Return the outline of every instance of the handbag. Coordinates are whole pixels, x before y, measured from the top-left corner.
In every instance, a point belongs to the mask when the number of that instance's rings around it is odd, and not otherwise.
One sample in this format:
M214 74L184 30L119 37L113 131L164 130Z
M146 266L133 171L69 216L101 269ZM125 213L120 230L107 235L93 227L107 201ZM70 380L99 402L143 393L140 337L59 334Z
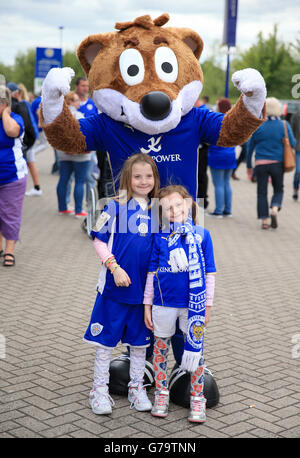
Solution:
M287 130L287 126L285 121L282 122L284 123L285 135L283 139L282 139L284 151L283 154L283 164L284 172L288 172L293 171L296 165L296 161L295 150L291 147Z

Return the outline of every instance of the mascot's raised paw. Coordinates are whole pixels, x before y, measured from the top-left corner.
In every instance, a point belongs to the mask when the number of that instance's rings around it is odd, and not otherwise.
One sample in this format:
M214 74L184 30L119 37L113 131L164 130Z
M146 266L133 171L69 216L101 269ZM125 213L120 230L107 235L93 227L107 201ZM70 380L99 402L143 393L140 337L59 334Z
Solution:
M46 124L51 123L62 111L64 95L66 95L70 90L70 85L71 81L75 74L74 70L68 66L63 68L52 68L47 75L43 83L42 90L42 96L44 111L44 115Z
M251 68L247 68L236 72L232 76L232 81L234 85L237 89L243 93L243 99L245 107L255 116L258 118L262 118L262 111L265 101L267 93L264 79L259 71Z

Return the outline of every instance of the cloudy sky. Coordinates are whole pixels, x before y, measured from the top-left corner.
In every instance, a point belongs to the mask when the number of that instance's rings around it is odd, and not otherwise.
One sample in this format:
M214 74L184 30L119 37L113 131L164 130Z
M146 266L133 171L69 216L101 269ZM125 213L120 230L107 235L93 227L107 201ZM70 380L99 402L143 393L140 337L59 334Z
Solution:
M61 37L59 26L63 26L62 41L63 50L74 50L84 38L91 34L112 31L115 23L130 20L145 14L149 14L154 18L165 12L169 13L171 18L168 25L178 27L190 27L196 31L202 36L205 46L201 61L205 60L210 53L214 43L221 43L223 34L224 0L0 0L0 62L9 65L13 64L16 54L20 51L25 51L29 48L42 47L60 47ZM296 38L300 38L300 0L239 0L237 34L237 44L241 50L246 49L256 41L258 32L262 31L265 37L272 31L275 23L279 25L279 37L286 42L293 42ZM219 55L222 61L222 50Z

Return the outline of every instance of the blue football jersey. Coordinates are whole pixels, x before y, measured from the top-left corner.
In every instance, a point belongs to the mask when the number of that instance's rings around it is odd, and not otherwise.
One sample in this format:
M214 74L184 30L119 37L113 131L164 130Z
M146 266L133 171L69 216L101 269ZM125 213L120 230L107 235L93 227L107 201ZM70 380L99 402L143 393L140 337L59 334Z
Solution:
M0 169L0 185L6 184L25 177L28 172L27 165L22 152L22 139L24 135L24 122L21 116L12 112L10 114L11 118L15 120L20 127L19 137L16 138L8 137L4 129L2 119L0 119L0 148L1 152Z
M98 110L96 106L91 98L88 98L88 100L80 105L80 108L77 110L83 113L84 117L89 117L98 114Z
M186 187L194 199L197 199L198 148L201 142L216 144L222 126L223 114L210 111L207 109L193 108L188 114L184 116L178 126L170 131L165 133L151 136L135 129L131 126L115 121L103 113L87 118L79 120L81 131L86 140L87 150L103 150L108 152L114 177L116 178L120 172L125 160L133 154L138 153L149 154L155 161L160 174L162 187L171 184L180 184Z
M169 233L159 232L154 237L153 247L148 272L155 272L154 279L154 297L153 304L156 305L183 308L188 307L189 303L189 274L188 270L175 273L171 272L171 267L169 263L169 256L168 239ZM209 231L199 226L196 226L196 232L200 235L202 240L201 245L205 262L205 273L212 273L216 272L214 257L212 240ZM188 245L185 241L185 237L182 237L182 244L188 259Z
M96 238L108 244L113 239L111 250L117 262L127 273L131 280L131 285L127 287L116 287L113 276L108 269L105 274L103 289L103 295L121 303L138 304L142 304L144 290L150 257L152 249L153 235L155 231L155 227L153 227L153 210L148 208L143 209L135 199L130 199L127 204L122 205L112 199L104 209L94 229L91 233L92 238Z

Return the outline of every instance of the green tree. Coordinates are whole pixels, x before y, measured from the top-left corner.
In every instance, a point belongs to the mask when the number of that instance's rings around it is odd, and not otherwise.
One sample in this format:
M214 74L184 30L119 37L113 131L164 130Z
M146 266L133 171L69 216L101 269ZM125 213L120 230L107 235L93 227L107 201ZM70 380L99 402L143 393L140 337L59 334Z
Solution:
M257 37L257 42L232 62L232 70L234 71L249 67L254 68L261 72L266 82L268 95L276 97L280 99L287 99L291 98L291 80L292 76L297 70L297 64L292 55L291 46L280 41L277 35L278 30L278 26L274 25L273 32L265 39L260 31Z
M223 70L215 64L214 59L209 58L201 65L202 67L204 78L204 83L201 95L208 95L210 98L210 103L215 104L217 99L224 96L225 80L225 71Z
M12 81L12 68L9 66L3 65L5 64L0 63L0 75L3 75L5 79L6 83Z
M299 65L300 63L300 39L296 39L294 43L290 43L291 48L294 58ZM298 70L300 70L299 66L298 65Z
M35 64L35 49L28 49L27 53L18 53L16 57L14 65L12 71L12 78L14 82L19 83L23 83L28 91L33 91L34 84Z

